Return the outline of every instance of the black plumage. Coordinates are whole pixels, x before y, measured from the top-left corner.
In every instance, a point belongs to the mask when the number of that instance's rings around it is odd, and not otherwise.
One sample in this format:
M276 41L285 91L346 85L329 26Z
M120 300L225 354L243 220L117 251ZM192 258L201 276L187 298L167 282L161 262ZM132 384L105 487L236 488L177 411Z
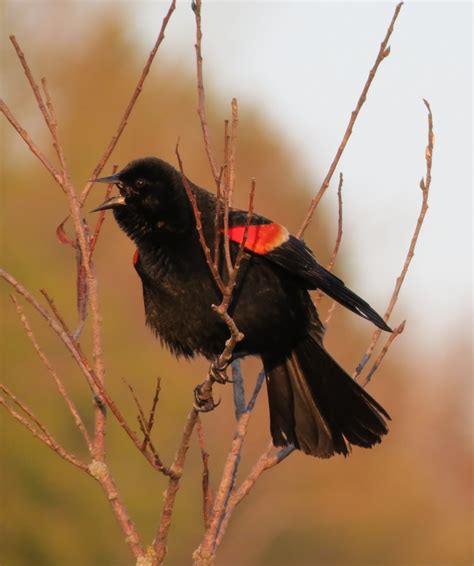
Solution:
M379 443L387 432L386 419L390 418L386 411L341 368L323 348L323 327L307 290L320 289L341 304L385 330L390 331L383 319L363 300L345 286L342 281L319 265L311 252L303 242L289 235L286 229L261 216L253 214L246 249L229 312L245 337L236 347L235 356L258 355L262 358L267 377L271 435L276 446L294 445L306 453L326 458L336 453L347 454L351 444L366 447ZM137 245L135 268L142 281L146 322L174 354L189 357L200 354L211 360L220 354L229 335L227 327L210 306L221 301L220 292L211 274L198 238L194 215L180 173L164 161L151 157L133 161L117 174L99 180L117 184L120 195L110 199L96 210L112 208L118 225ZM188 181L201 213L204 236L213 251L216 197ZM235 258L247 216L245 211L231 210L229 219L232 254ZM225 262L222 258L221 271L225 279Z

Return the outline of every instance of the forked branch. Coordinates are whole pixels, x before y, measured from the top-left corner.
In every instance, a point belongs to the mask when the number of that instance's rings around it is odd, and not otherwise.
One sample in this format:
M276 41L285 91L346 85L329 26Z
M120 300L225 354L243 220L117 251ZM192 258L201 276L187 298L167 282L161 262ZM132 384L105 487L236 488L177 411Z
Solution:
M400 290L406 277L408 271L425 217L428 207L428 200L431 183L431 174L434 145L433 119L431 109L427 100L422 99L428 111L428 138L425 153L426 171L420 182L420 187L422 194L421 208L410 244L401 272L396 281L388 306L384 315L384 321L388 321L397 302ZM365 353L355 371L353 377L357 380L370 359L382 333L380 329L376 329L373 334L372 339ZM387 350L393 341L404 329L404 322L392 338L388 337ZM378 366L377 364L375 369L371 370L366 380L366 384L370 380Z
M298 232L297 237L302 237L312 219L314 213L330 183L342 155L350 138L353 129L361 109L366 101L367 95L381 63L390 53L389 41L394 29L395 23L399 15L403 2L400 2L396 7L390 23L380 47L374 64L369 73L368 77L360 95L356 106L351 115L342 140L320 188L318 192L311 202L305 218Z

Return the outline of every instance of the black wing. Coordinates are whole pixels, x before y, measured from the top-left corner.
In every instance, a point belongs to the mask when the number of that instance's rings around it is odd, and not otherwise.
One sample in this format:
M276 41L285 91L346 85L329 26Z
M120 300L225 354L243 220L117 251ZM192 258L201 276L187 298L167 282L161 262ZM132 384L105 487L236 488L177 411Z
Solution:
M249 251L273 263L282 267L300 280L307 289L319 289L345 307L364 318L372 322L380 329L391 332L390 328L379 314L365 301L348 288L343 281L318 264L313 254L303 241L290 235L286 228L258 215L253 215L247 233L245 248ZM232 210L229 215L229 234L231 241L237 244L241 242L244 234L244 229L247 219L247 213L239 210Z
M266 254L265 258L284 268L296 276L305 283L307 289L319 289L342 305L355 313L372 322L380 329L391 332L392 330L378 313L364 300L348 288L343 281L318 264L310 249L300 240L290 235L287 241Z

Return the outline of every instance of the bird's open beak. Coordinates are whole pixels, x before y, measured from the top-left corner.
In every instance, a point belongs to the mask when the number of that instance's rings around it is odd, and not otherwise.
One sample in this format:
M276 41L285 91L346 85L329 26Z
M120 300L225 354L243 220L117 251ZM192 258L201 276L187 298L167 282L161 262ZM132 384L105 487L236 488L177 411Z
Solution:
M110 209L114 209L119 207L125 205L125 196L119 195L110 198L94 209L89 212L96 212ZM91 179L90 182L99 183L116 184L120 182L119 173L117 173L112 175L95 179Z
M96 212L109 209L114 209L125 205L125 197L121 195L119 195L110 198L94 209L89 212Z

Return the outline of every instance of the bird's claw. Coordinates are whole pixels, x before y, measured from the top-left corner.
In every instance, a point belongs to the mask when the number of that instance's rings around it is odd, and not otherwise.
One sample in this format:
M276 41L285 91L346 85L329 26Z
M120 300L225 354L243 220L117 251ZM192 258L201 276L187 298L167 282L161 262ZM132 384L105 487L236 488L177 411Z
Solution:
M218 365L218 361L216 360L211 363L209 371L210 376L213 381L221 384L232 383L232 380L227 376L226 371L229 364L222 365Z
M209 412L213 410L221 403L221 399L214 401L213 395L203 394L202 388L202 384L195 386L194 392L194 396L195 400L194 407L198 412Z
M212 395L212 385L217 382L221 384L232 383L232 380L228 378L226 371L229 364L220 362L220 364L218 358L211 362L211 363L206 381L196 386L194 390L194 408L200 412L209 412L215 409L220 404L221 400L215 401Z

